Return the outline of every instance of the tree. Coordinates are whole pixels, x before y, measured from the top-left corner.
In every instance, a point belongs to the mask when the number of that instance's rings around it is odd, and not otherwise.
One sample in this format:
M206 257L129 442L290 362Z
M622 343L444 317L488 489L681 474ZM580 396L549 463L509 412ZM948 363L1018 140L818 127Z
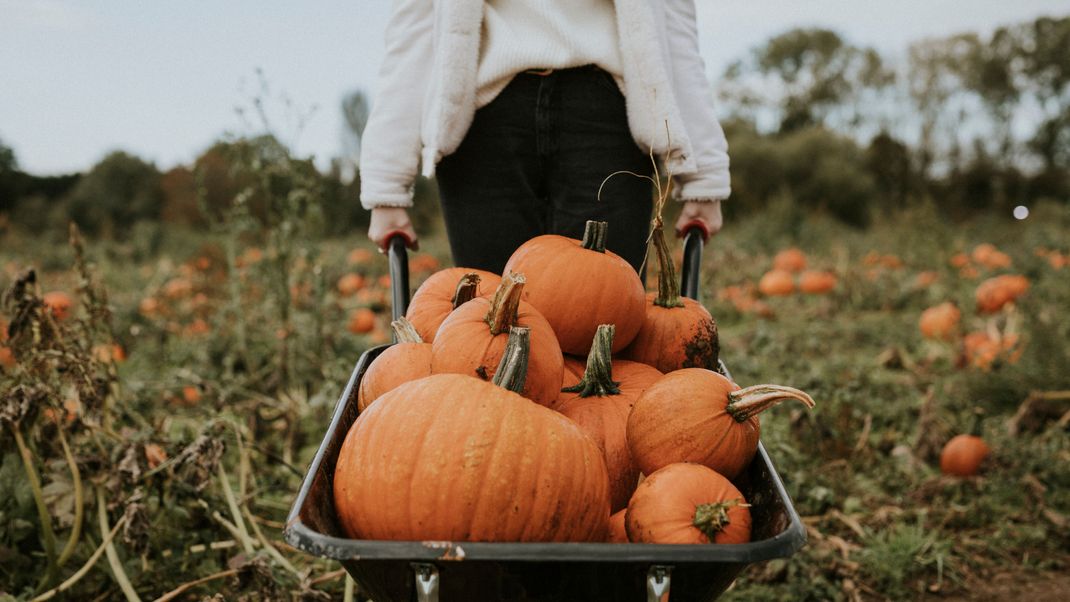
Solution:
M117 151L108 155L92 168L90 172L81 178L65 200L71 218L88 232L107 235L122 235L124 230L139 220L153 220L158 218L162 201L159 185L160 174L155 166L125 152Z
M352 180L359 165L362 136L370 114L370 103L364 92L357 90L346 94L342 100L341 107L344 120L344 126L341 132L344 156L344 161L342 165L342 179L347 182Z

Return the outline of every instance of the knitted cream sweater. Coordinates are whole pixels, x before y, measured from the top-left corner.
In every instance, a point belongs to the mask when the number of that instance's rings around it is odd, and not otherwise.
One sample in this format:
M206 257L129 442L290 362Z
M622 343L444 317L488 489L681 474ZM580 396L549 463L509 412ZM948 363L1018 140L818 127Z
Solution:
M489 103L509 82L516 73L529 69L561 69L593 64L618 77L621 73L621 59L613 0L488 0L485 4L477 77L476 107L481 107Z

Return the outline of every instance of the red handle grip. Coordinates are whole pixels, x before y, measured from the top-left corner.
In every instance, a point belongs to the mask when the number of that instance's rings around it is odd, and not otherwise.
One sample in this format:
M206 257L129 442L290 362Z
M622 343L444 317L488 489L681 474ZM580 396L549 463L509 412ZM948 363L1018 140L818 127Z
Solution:
M394 230L387 233L379 249L381 253L386 253L390 246L391 242L395 237L399 237L403 239L406 247L413 251L418 251L419 247L418 241L414 239L408 234L401 230Z
M693 219L683 225L683 227L677 230L677 237L683 238L692 230L698 230L702 237L704 243L708 243L711 236L711 233L708 226L705 221L697 219Z

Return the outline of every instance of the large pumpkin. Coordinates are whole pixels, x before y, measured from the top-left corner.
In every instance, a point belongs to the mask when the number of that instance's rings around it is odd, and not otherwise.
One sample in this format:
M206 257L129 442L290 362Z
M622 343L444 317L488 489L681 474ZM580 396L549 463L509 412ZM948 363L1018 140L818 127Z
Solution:
M615 512L625 507L638 481L639 472L629 453L626 432L628 417L635 400L643 390L662 376L656 369L633 362L611 362L610 351L613 335L613 326L603 325L598 328L582 381L564 389L556 409L579 425L598 445L603 452L609 475L611 510Z
M424 342L432 343L439 327L449 313L457 306L474 297L491 295L498 286L501 280L500 276L486 271L468 268L449 268L433 274L424 281L414 294L406 313L406 317L414 326Z
M734 544L750 542L751 522L749 508L742 494L728 479L705 466L688 463L674 463L660 469L647 477L637 488L629 503L625 519L625 524L628 540L634 543L683 544Z
M1007 274L991 278L981 283L976 290L976 299L978 311L982 313L993 313L1000 310L1004 306L1015 301L1028 290L1030 284L1028 279L1022 275L1013 275Z
M557 235L544 235L529 240L516 250L505 266L505 272L521 272L528 276L523 298L544 315L552 327L564 352L577 355L586 355L599 324L613 324L617 327L612 352L618 352L628 345L640 330L644 317L645 291L637 274L628 262L605 248L606 223L589 221L582 241Z
M521 394L542 405L550 406L556 401L562 380L563 362L562 354L552 329L543 316L531 305L521 300L526 281L523 274L508 274L502 281L493 299L481 297L470 300L452 311L440 327L432 346L432 373L460 373L490 381L502 356L511 326L523 326L531 329L531 350L526 384Z
M380 540L514 541L605 541L609 513L606 469L599 449L575 424L554 411L539 406L509 390L467 375L440 374L405 383L382 396L357 418L342 444L334 473L334 501L341 527L350 538ZM527 350L514 341L498 371L504 384L516 388L523 379L522 365Z
M658 293L647 294L643 325L633 341L622 353L622 357L653 366L663 373L687 367L694 367L715 370L718 364L719 343L716 323L708 310L695 300L680 296L676 271L663 236L662 226L659 219L655 226L652 239L659 265Z
M676 462L692 462L705 465L731 479L736 478L751 461L756 452L760 432L759 413L788 399L795 399L812 408L814 403L810 396L799 390L778 385L758 385L742 389L720 374L705 369L687 368L667 374L641 394L633 408L628 421L627 436L632 456L642 472L648 475L663 467Z
M384 393L403 383L431 375L431 344L423 342L411 323L403 317L391 323L398 342L381 353L365 371L358 390L358 410L362 411Z

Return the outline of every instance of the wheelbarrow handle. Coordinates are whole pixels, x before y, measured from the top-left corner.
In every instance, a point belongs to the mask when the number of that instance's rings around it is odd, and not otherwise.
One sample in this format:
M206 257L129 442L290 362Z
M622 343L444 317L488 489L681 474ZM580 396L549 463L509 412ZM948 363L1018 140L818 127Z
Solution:
M692 220L679 230L679 235L683 237L684 243L681 271L681 295L701 302L699 296L701 264L704 245L710 235L709 231L705 224L698 220Z
M387 252L391 287L392 320L396 320L405 315L410 301L409 269L407 248L415 248L415 243L406 233L399 231L392 231L385 237L383 246Z

